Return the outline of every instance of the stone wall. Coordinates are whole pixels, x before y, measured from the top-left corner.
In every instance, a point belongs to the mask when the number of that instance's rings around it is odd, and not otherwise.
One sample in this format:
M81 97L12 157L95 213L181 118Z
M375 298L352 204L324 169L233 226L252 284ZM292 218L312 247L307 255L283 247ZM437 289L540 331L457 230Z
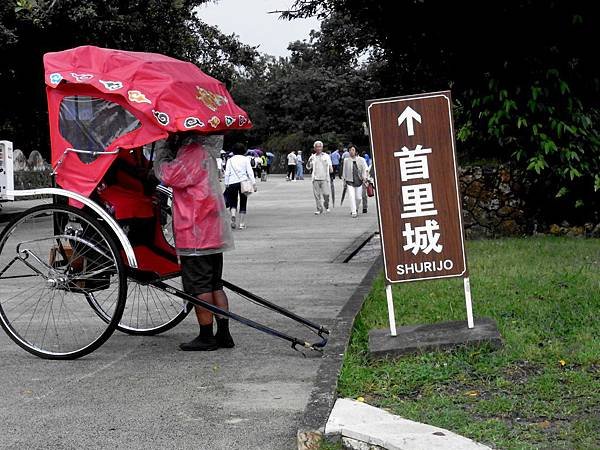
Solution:
M22 190L33 189L52 186L51 167L42 157L40 153L36 151L32 151L27 159L21 150L17 149L13 153L14 175L14 190ZM33 197L19 197L19 199L28 199Z
M466 237L470 239L539 234L547 234L561 236L584 237L600 238L600 223L586 223L582 225L573 225L565 221L559 223L545 224L539 222L535 211L528 204L533 195L524 174L508 165L496 166L467 166L459 168L459 181L463 205L463 221Z
M523 235L533 232L533 224L527 213L527 208L524 200L528 186L520 180L524 179L515 170L505 165L500 165L496 167L486 166L471 166L459 168L459 181L463 204L463 220L466 238L476 238Z

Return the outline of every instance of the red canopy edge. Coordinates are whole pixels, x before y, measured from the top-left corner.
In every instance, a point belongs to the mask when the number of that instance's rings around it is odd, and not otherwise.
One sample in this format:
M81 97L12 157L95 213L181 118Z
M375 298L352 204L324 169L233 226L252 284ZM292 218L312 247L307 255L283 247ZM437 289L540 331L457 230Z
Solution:
M50 89L60 89L66 84L92 86L96 89L107 94L117 95L125 99L129 110L136 111L149 118L160 128L162 132L191 131L210 133L249 129L252 125L246 112L235 103L223 83L207 75L193 64L155 53L134 52L101 48L93 46L82 46L77 48L44 54L45 82Z

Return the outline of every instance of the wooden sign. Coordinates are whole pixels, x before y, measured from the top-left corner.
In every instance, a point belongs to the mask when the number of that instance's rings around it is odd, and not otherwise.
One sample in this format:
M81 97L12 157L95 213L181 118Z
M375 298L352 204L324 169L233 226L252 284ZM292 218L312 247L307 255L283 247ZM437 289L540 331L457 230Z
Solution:
M462 276L467 277L467 271L457 170L450 91L440 92L367 101L370 137L376 181L377 200L386 278L389 283Z

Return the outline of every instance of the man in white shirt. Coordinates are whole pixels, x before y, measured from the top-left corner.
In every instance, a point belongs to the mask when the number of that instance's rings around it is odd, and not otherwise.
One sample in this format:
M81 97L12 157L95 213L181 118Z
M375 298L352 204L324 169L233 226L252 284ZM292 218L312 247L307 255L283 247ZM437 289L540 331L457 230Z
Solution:
M295 151L291 151L287 156L288 171L287 172L287 181L293 181L295 176L297 160L296 152Z
M312 169L312 173L313 191L316 203L316 208L315 215L321 215L324 211L329 212L330 182L330 175L333 171L333 168L330 156L323 152L323 143L320 141L315 141L314 146L315 153L310 157L307 163L307 169ZM323 198L323 202L321 201L321 197Z

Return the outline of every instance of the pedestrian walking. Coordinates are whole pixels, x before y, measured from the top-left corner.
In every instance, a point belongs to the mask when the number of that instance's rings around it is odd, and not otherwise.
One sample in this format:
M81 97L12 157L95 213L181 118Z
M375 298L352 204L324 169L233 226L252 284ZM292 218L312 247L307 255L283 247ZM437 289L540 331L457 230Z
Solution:
M367 188L368 184L374 182L371 172L372 165L365 159L365 163L367 164L367 175L363 185L362 194L362 213L364 214L368 213L368 199ZM361 208L357 207L357 211Z
M262 167L262 160L260 156L256 155L252 157L253 161L253 170L255 178L255 179L259 179L261 175Z
M274 159L274 154L270 152L267 152L266 155L267 161L266 170L267 176L270 175L271 171L271 167Z
M231 228L235 230L238 210L238 199L239 201L239 229L242 230L246 228L246 224L247 202L248 198L246 194L242 193L241 183L250 181L253 186L254 191L256 191L256 181L250 159L244 155L246 150L244 144L238 143L233 146L233 151L234 155L228 159L225 170L224 181L226 188L224 194L226 201L226 206L229 208L231 220Z
M313 193L316 201L316 208L315 215L319 215L325 212L329 212L330 182L330 176L333 171L330 156L323 152L323 143L320 141L315 141L313 146L315 153L309 159L307 163L307 169L312 170Z
M367 178L367 166L364 158L358 156L356 147L352 144L349 148L349 156L344 159L343 176L344 182L347 186L350 202L351 214L353 218L357 217L358 202L360 202L362 198L363 185Z
M297 155L296 164L296 180L302 180L304 179L303 174L304 176L303 166L304 162L303 161L302 151L298 151Z
M334 179L337 174L341 179L340 167L340 165L341 155L340 148L337 148L331 155L332 166L333 168L332 176L332 180Z
M181 278L185 292L203 301L228 311L228 300L223 288L222 276L223 262L223 252L233 247L233 238L226 221L226 211L218 179L216 160L222 147L222 136L216 135L207 136L187 132L172 134L168 139L156 142L154 168L156 176L163 184L173 189L173 218L176 250L181 263ZM213 313L196 305L195 312L200 329L198 337L189 342L180 344L181 349L187 351L211 351L220 348L230 348L234 346L234 342L229 331L229 320L223 317L216 317L217 333L213 335Z
M295 151L291 151L287 156L287 162L288 166L287 175L287 181L293 181L295 178L296 167L297 161L297 156Z
M367 165L367 166L371 166L371 158L368 152L366 151L365 150L362 154L362 158L364 158Z
M268 163L267 157L264 153L261 157L261 172L260 176L261 182L266 181L267 181L267 161Z

